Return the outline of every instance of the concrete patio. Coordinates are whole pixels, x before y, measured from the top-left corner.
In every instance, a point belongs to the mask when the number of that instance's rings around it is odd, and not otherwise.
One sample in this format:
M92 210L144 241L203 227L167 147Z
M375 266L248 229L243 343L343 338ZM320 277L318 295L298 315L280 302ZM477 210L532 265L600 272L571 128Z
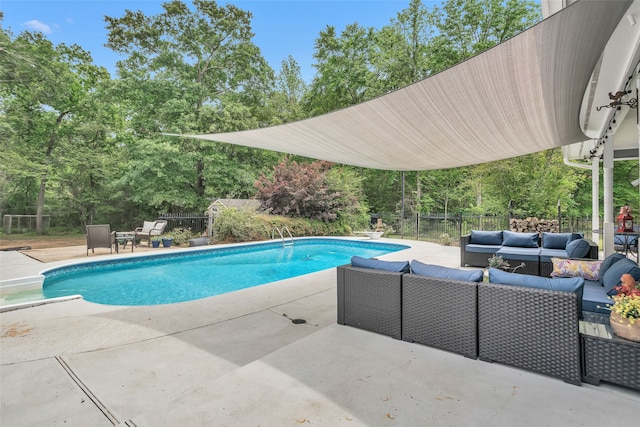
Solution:
M102 306L79 299L1 313L0 426L113 426L262 426L335 425L364 426L625 426L637 424L640 393L608 384L574 386L557 379L505 366L468 359L462 356L336 324L336 271L329 270L200 300L176 304L136 307ZM424 262L454 267L459 266L459 249L430 243L401 240L413 248L380 257L389 260L419 259ZM63 262L42 263L17 252L0 252L1 280L31 275ZM307 320L306 324L293 324L295 317Z

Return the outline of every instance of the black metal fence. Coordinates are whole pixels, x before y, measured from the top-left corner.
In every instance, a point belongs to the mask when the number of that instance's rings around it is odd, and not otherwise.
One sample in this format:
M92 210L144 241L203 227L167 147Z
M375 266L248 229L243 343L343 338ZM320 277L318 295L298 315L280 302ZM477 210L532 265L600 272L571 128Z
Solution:
M374 225L380 217L385 227L393 229L392 236L401 238L430 241L441 244L457 246L462 235L468 234L473 230L508 230L511 217L507 215L503 216L480 216L460 215L450 216L442 214L418 214L402 217L396 214L376 214L371 217ZM203 233L208 225L209 218L206 214L183 213L162 213L157 218L167 220L167 232L177 228L188 228L194 233ZM555 219L559 221L561 232L578 232L587 235L594 229L602 229L602 223L593 228L591 218L563 217L548 219Z
M190 229L193 234L200 234L204 232L208 226L209 216L204 214L184 213L164 213L159 214L158 219L167 221L167 226L166 231L170 231L176 228L185 228Z
M446 245L459 245L460 236L468 234L473 230L508 230L511 217L507 216L467 216L463 215L451 216L440 214L415 215L402 217L395 214L376 214L375 219L381 218L384 225L393 230L393 235L402 238L421 240L426 240ZM594 227L590 218L560 217L555 219L559 221L560 232L577 232L589 235L593 229L602 229L602 224Z

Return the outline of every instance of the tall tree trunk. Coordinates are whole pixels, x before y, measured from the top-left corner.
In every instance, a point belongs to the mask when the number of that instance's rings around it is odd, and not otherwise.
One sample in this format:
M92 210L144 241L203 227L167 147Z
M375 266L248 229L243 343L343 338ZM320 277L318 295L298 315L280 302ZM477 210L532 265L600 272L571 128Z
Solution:
M201 159L197 161L197 179L196 192L199 197L203 197L205 193L204 174L204 163Z
M36 234L42 234L43 224L43 215L45 192L47 178L47 174L42 174L41 177L39 189L37 202L36 217Z
M45 194L47 178L47 173L43 173L41 176L40 186L38 196L36 214L36 234L42 234L42 228ZM57 118L55 126L50 137L45 155L45 162L48 167L56 140L56 133L65 115L71 112L69 111L62 111Z

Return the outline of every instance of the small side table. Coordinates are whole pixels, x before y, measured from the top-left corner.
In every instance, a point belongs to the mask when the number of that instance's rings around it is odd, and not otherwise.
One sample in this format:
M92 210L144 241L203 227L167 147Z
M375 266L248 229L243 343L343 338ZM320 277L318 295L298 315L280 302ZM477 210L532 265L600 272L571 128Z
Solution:
M116 251L118 254L118 245L122 243L123 250L125 249L128 243L131 242L131 252L133 253L134 246L136 246L135 239L135 232L116 232L115 240L116 242Z
M635 389L640 391L640 343L627 340L613 334L608 324L581 321L579 326L583 353L583 381L598 386L601 380Z
M628 257L630 255L638 262L640 262L640 258L638 256L638 242L640 239L640 232L632 231L634 232L617 232L617 230L614 234L614 247L619 246L616 248L616 252L621 253Z

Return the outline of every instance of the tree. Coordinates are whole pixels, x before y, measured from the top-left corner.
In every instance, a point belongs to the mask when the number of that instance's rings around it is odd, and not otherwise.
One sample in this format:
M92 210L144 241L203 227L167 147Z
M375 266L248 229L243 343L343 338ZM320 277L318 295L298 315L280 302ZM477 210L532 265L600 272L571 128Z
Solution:
M355 23L347 26L343 32L338 37L334 26L327 26L316 40L314 57L316 61L317 76L313 79L305 104L306 110L311 117L361 102L371 98L370 91L377 76L372 66L372 58L375 40L373 28L365 28Z
M154 141L157 146L166 147L167 140L157 135L162 132L175 133L203 133L231 131L255 128L271 123L273 119L264 107L273 88L273 72L252 42L251 14L232 5L218 6L214 0L193 0L193 11L183 2L176 0L162 4L164 12L148 17L141 12L126 11L122 18L105 17L109 33L107 46L117 52L129 56L118 64L119 82L117 96L126 102L129 111L130 125L136 136L145 138L148 144ZM177 188L155 187L155 194L164 196L162 202L156 201L155 206L169 206L179 201L175 208L201 209L206 205L207 185L214 186L216 175L210 169L224 167L227 179L244 175L245 170L237 173L232 169L240 163L232 155L249 153L257 158L252 164L260 163L260 156L268 166L272 155L248 148L227 148L220 144L191 139L174 140L173 163L182 165L173 172L181 173L190 162L195 173L188 173L191 182L187 183L180 179ZM141 162L151 168L150 162L140 158L132 158L132 162ZM184 195L177 200L171 194L174 189ZM132 171L128 180L137 180L140 176ZM246 189L252 180L245 179L242 184ZM149 185L149 182L136 182L136 185ZM142 155L150 154L131 150ZM254 180L259 172L254 170ZM153 169L145 174L154 174Z
M378 93L385 93L391 90L398 89L423 79L429 75L430 69L428 62L428 43L434 33L428 19L428 11L424 6L421 0L411 0L408 8L398 13L395 19L392 19L390 25L383 27L376 35L376 53L374 61L375 66L381 78L377 80L379 88Z
M59 185L60 172L69 166L69 160L74 158L76 148L86 143L85 132L97 123L95 118L98 107L94 101L94 92L101 83L110 79L104 68L93 66L91 55L77 45L69 46L62 44L55 46L40 33L25 31L15 38L8 31L2 30L0 38L0 82L0 108L5 119L3 130L8 136L2 139L2 163L8 168L5 172L16 182L35 179L39 182L36 205L36 231L42 234L42 218L45 206L46 189L51 182Z
M430 40L428 47L430 54L430 67L432 72L441 71L509 39L537 23L541 18L540 7L534 1L526 0L446 0L441 7L434 7L429 16L436 35Z
M273 115L277 125L302 119L306 117L302 107L302 101L308 90L307 86L301 76L301 68L291 55L286 60L282 60L280 72L276 76L275 83L275 89L271 100L267 106L274 109Z
M428 52L427 59L422 59L430 74L439 72L482 52L491 47L503 42L532 26L541 19L540 9L538 5L528 0L446 0L441 7L435 7L427 14L431 27L431 34L426 46ZM462 203L453 211L473 207L473 199L460 193L460 187L456 184L447 189L451 183L461 183L460 178L465 176L468 171L475 168L466 168L467 172L455 168L437 172L440 182L445 184L444 194L431 199L440 199L440 205L445 211L449 211L449 191L458 193L452 197ZM502 173L508 173L509 164L519 162L510 158L509 160L482 165L480 169L481 182L468 183L466 188L470 191L474 188L482 188L485 196L488 190L484 180L491 182L492 177L500 177ZM499 201L497 206L491 206L492 199L488 199L484 205L492 210L499 210L504 200ZM418 10L413 1L409 10ZM438 191L439 185L426 187ZM544 194L550 196L553 192Z
M556 216L558 201L562 206L569 207L574 206L573 197L580 183L584 178L584 174L578 170L564 164L561 149L555 149L476 166L473 170L474 177L482 182L482 200L484 211L499 214L506 214L510 206L516 215Z

